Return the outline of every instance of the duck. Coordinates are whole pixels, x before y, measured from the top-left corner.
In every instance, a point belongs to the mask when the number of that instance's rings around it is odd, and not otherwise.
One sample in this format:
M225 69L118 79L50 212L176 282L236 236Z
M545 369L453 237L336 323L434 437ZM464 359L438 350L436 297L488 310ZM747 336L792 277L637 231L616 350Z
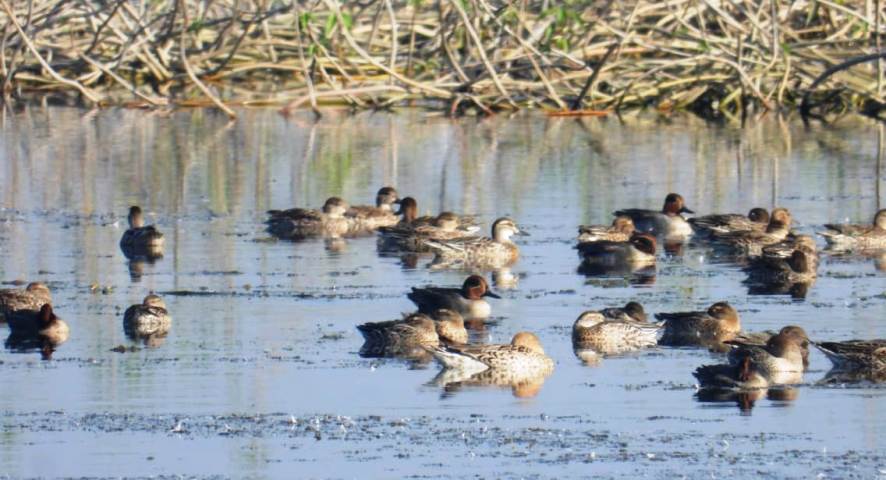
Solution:
M664 324L655 324L619 319L610 319L600 311L586 311L581 314L574 323L572 331L573 349L591 349L605 355L613 355L649 347L656 346Z
M617 320L631 322L646 323L648 318L643 306L639 303L631 300L622 307L611 307L600 310L600 313L609 320Z
M768 388L770 384L761 366L754 362L753 356L746 356L737 364L728 364L706 365L699 367L693 372L693 376L699 381L701 389L724 389L755 390Z
M464 318L458 313L449 309L439 309L430 314L435 321L435 325L438 336L443 343L452 344L464 344L468 343L468 333L465 326Z
M762 252L762 248L785 240L790 233L790 228L792 221L792 216L786 208L774 208L771 214L769 223L764 231L753 230L743 231L734 231L723 233L714 233L714 240L721 245L740 251L750 256L759 256Z
M579 244L576 248L583 260L583 264L609 268L617 268L627 266L636 268L655 265L656 261L656 238L648 234L634 233L628 241L614 241L604 240Z
M436 344L431 335L418 328L401 328L405 325L413 327L417 326L422 327L425 316L434 322L434 329L438 343L442 342L450 344L464 344L468 342L468 335L464 322L464 318L458 313L448 309L439 309L428 315L421 313L406 314L403 319L380 322L370 322L356 326L367 342L384 343L412 343L429 345Z
M138 206L131 206L129 211L128 218L129 227L124 233L120 241L120 246L124 251L161 249L164 244L164 235L152 225L144 226L144 219L142 209Z
M747 215L737 214L714 214L695 217L688 219L689 224L693 227L696 233L711 235L715 233L723 233L741 231L764 231L769 223L770 217L769 212L764 208L756 207L751 209Z
M352 218L344 217L349 208L348 203L338 197L331 197L326 200L321 210L294 208L286 210L272 210L268 211L269 218L266 222L268 226L267 231L276 237L292 239L300 239L312 236L340 237L346 235L352 228L355 222Z
M410 358L419 358L427 354L422 346L438 346L440 340L434 320L428 315L421 313L416 313L407 316L403 319L383 322L373 322L360 325L357 328L363 336L365 341L360 350L360 355L364 357L389 357L400 356Z
M804 340L805 344L801 345L803 354L803 360L804 368L808 367L809 363L808 359L810 342L804 330L798 326L787 326L776 332L769 330L757 332L739 332L733 339L725 342L730 345L747 345L766 346L772 338L779 334L795 336Z
M664 321L664 332L658 343L665 346L716 346L734 338L741 330L740 318L737 311L727 302L716 302L705 311L666 313L656 313L655 318Z
M387 227L397 224L399 220L398 216L393 210L392 205L399 202L398 192L393 187L387 186L381 188L377 193L375 206L362 205L349 207L345 213L345 217L352 219L354 224L352 230L359 232L363 231L368 232L374 231L381 227Z
M783 290L790 292L791 287L798 284L806 284L806 289L816 280L817 274L814 261L810 260L807 253L802 250L794 250L789 258L785 259L780 257L764 257L752 259L751 264L744 268L748 276L746 284L773 288L764 288L762 293L769 291L777 293Z
M878 371L886 371L886 339L877 339L873 340L852 340L836 342L817 342L813 344L830 359L836 370L853 371L857 370Z
M761 255L762 259L772 261L776 261L789 259L795 251L801 251L806 254L807 259L810 263L812 269L816 271L819 263L819 256L815 240L812 236L803 234L795 234L791 233L783 240L777 243L771 244L762 248Z
M37 310L19 310L7 316L7 321L10 331L9 344L36 341L40 343L43 348L51 350L68 340L70 333L70 329L67 323L55 315L51 304L45 303Z
M396 227L403 228L415 228L421 226L434 226L436 217L430 216L418 216L418 208L417 201L412 197L406 197L400 200L400 207L396 214L401 215L401 219L396 225ZM458 228L467 229L476 226L476 218L466 215L457 215L453 214L457 219Z
M769 338L765 345L751 344L733 340L726 342L735 348L728 353L729 364L707 365L698 368L693 374L699 381L702 388L766 388L773 385L795 384L802 381L802 375L808 365L808 352L809 340L804 330L797 326L788 326L781 329L779 333Z
M693 234L692 227L681 214L686 213L695 213L685 206L684 198L676 193L669 193L666 197L661 211L642 209L625 209L614 212L614 216L626 216L632 219L637 231L665 237L671 239L687 238Z
M435 254L434 266L450 266L455 264L496 269L509 266L516 262L519 257L519 247L510 240L513 235L528 235L527 233L519 229L516 223L508 217L503 217L496 220L492 226L492 237L467 237L450 240L426 240L422 242Z
M818 232L825 239L829 247L833 249L844 250L857 249L862 250L886 248L886 209L881 209L875 214L872 225L840 224L825 224L826 231Z
M143 298L142 304L135 304L128 307L124 313L123 320L124 333L131 338L142 338L154 336L163 336L167 334L171 326L172 319L168 313L165 303L160 297L154 294L150 294Z
M413 287L411 292L406 296L418 306L420 312L428 314L440 309L448 309L458 313L467 319L480 319L488 317L492 311L490 306L483 297L502 298L490 290L489 285L484 277L479 275L471 275L465 279L461 288L435 287Z
M471 236L476 232L476 226L465 227L459 225L459 216L449 211L440 213L430 224L421 224L417 225L407 224L380 228L387 250L395 250L418 253L431 251L430 247L425 245L425 241L447 241L459 239Z
M610 226L602 225L583 225L579 226L578 244L600 241L610 241L621 242L628 241L636 229L633 220L627 216L617 216Z
M4 289L0 290L0 321L5 321L6 316L20 310L39 310L42 305L51 303L51 293L47 285L41 282L31 282L23 289Z
M529 332L517 332L509 344L487 345L433 347L430 350L436 360L446 369L477 373L492 369L507 371L527 377L534 377L546 375L554 370L554 361L547 356L537 336Z

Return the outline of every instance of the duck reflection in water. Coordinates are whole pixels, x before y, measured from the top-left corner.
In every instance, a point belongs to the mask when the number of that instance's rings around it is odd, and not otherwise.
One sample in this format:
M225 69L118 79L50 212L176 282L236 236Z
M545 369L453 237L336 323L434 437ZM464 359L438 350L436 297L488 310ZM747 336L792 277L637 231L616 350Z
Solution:
M799 394L799 389L791 387L780 387L778 388L765 388L741 390L729 389L702 389L696 392L694 396L695 400L701 403L734 403L744 415L750 415L757 401L766 398L771 401L776 402L792 402L796 400Z
M536 396L540 391L548 375L542 374L531 376L523 375L514 372L491 369L478 373L470 374L463 371L448 369L444 369L435 376L430 383L443 388L442 398L449 398L466 388L510 388L514 397L521 398L530 398Z

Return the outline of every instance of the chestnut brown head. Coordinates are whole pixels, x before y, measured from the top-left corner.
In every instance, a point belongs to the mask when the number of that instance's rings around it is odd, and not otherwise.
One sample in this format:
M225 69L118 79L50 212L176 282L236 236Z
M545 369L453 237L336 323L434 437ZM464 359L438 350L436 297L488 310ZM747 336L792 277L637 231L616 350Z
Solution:
M50 325L53 321L57 318L53 311L51 304L46 303L42 306L40 310L38 318L39 318L41 325L46 326Z
M462 288L462 293L464 297L473 300L478 300L485 296L496 298L502 298L489 290L489 286L485 278L479 275L470 275L464 282Z
M685 206L685 202L682 196L675 193L669 193L666 197L662 211L662 213L669 215L677 215L681 213L695 213Z
M400 205L399 209L396 213L403 216L403 221L410 222L414 220L418 217L418 209L416 200L412 197L405 197L399 201Z
M655 255L656 251L656 238L648 234L639 234L635 233L630 239L630 243L638 250L650 255Z

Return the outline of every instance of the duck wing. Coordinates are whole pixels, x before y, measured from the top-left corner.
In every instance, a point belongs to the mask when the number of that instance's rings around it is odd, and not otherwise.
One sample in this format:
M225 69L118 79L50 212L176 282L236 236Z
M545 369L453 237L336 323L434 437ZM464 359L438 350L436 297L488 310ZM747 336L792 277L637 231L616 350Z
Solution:
M820 232L821 235L826 236L840 235L853 236L858 236L863 235L871 231L873 227L870 225L848 224L825 224L824 227L828 230L824 232Z

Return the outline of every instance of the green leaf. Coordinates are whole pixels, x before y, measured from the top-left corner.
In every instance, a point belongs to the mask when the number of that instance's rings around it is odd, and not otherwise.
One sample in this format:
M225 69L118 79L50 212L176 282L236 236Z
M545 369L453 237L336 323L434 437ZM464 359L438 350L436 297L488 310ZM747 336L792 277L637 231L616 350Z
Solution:
M337 19L335 15L331 14L327 18L327 20L322 34L323 38L328 40L334 28L337 23Z
M313 15L310 13L302 13L299 18L300 26L302 30L307 30L310 22L313 20Z

